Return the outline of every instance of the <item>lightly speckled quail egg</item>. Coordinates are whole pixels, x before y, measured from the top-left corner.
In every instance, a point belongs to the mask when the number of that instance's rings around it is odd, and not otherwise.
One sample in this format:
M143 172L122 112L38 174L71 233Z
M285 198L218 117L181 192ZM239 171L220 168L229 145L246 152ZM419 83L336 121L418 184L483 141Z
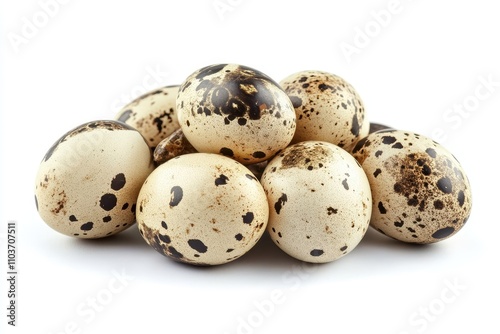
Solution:
M372 133L363 139L353 148L352 153L361 164L367 175L371 186L373 203L371 226L380 232L395 239L406 242L423 244L434 243L450 237L458 232L466 222L471 212L471 189L467 176L457 159L444 147L427 137L412 132L388 129Z
M351 252L360 242L368 228L372 207L370 188L367 177L358 162L346 151L333 144L319 141L306 141L291 145L273 158L268 164L261 178L261 182L267 195L270 211L268 231L275 244L290 256L303 261L315 263L331 262Z
M177 99L177 108L179 123L185 135L191 144L200 152L221 154L232 158L246 165L263 161L268 159L281 149L285 148L293 138L296 118L292 103L286 94L276 82L266 75L259 71L245 66L234 64L216 64L199 69L189 76L180 87Z
M121 232L135 223L135 212L137 196L144 181L154 168L150 149L140 133L128 125L115 121L92 121L79 126L62 136L48 151L40 164L36 178L35 191L35 200L39 214L45 223L55 230L63 234L80 238L100 238Z
M260 183L245 166L232 159L218 154L204 153L191 153L174 158L157 167L144 183L138 198L137 222L141 234L148 244L160 253L176 261L197 265L219 265L235 260L250 250L257 242L265 231L267 225L269 210L266 196Z
M369 124L362 99L352 85L339 76L327 72L312 70L296 72L279 82L281 86L289 96L295 109L297 118L297 128L292 143L310 140L326 141L347 149L356 142L368 134Z
M137 98L122 108L115 117L116 120L126 123L139 131L147 141L148 145L152 148L156 147L160 141L167 137L179 127L176 110L176 97L180 86L176 85L159 88L151 91Z

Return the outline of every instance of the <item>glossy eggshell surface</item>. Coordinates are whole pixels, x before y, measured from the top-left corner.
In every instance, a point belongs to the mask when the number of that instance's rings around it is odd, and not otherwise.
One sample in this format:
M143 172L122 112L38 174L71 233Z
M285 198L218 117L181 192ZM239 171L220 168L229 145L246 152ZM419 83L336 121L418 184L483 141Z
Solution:
M97 121L84 124L70 131L59 139L46 154L39 167L35 185L35 198L39 215L51 228L66 235L82 238L99 238L115 234L122 231L135 223L135 211L137 197L143 182L152 171L154 167L150 149L139 132L122 123L114 121Z
M268 219L268 206L265 194L260 183L245 166L232 159L217 154L201 153L191 153L174 158L159 166L147 179L139 194L137 219L140 232L147 243L160 253L174 260L195 265L217 265L235 260L251 249L257 242L265 231Z
M266 160L273 156L278 151L286 147L292 139L295 131L295 123L296 117L291 101L281 87L268 76L257 70L245 66L233 64L219 64L205 67L190 75L181 86L177 99L177 107L179 122L182 129L189 142L200 152L221 154L232 158L244 164L251 164Z
M361 164L369 179L372 191L373 203L371 226L386 235L405 242L425 244L437 242L453 236L464 226L470 214L472 201L470 184L464 171L457 159L445 148L431 139L412 132L397 130L383 130L371 134L357 143L352 153Z
M368 180L363 170L354 158L344 150L330 143L317 141L306 141L289 146L269 162L262 176L261 181L267 195L270 208L268 231L275 244L289 255L303 261L315 263L331 262L351 252L362 239L368 227L372 208L371 195Z
M279 83L289 96L295 109L297 117L297 126L293 143L310 140L327 141L346 149L360 139L367 135L369 130L369 124L362 99L352 85L342 78L333 74L321 71L308 70L295 73L284 79Z
M157 146L159 142L166 138L172 133L179 128L176 110L176 97L178 92L179 86L165 86L151 91L137 98L122 108L116 116L116 120L126 123L139 131L146 140L149 146L153 148Z
M393 128L384 124L372 122L369 125L369 134L382 130L384 130L393 129Z

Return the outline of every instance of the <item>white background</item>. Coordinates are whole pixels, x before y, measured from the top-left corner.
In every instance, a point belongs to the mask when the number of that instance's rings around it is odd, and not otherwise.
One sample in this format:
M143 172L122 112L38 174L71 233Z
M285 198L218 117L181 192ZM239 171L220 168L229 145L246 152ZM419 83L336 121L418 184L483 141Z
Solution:
M498 225L498 169L495 160L500 101L500 22L495 2L488 0L460 1L401 0L353 1L266 1L262 0L138 1L0 1L1 210L1 325L11 333L215 333L411 333L492 332L499 327ZM356 88L364 100L370 120L435 137L457 157L468 174L473 190L473 210L468 224L453 238L427 247L416 247L395 242L371 230L352 253L333 263L309 267L283 254L265 237L245 256L227 265L210 268L198 268L174 263L147 246L134 227L115 237L93 241L75 240L52 231L38 216L33 198L35 174L40 160L52 143L68 130L90 120L113 118L120 107L147 89L182 82L190 73L207 64L235 62L259 69L278 81L297 70L313 69L328 71L344 77ZM7 326L7 284L6 222L17 221L18 276L17 327Z

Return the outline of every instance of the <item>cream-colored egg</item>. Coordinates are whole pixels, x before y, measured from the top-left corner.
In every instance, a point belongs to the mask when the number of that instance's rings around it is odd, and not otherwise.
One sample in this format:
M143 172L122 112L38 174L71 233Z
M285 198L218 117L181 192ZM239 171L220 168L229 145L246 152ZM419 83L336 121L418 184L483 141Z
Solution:
M290 98L296 111L297 125L293 143L310 140L326 141L347 149L357 141L367 135L370 127L362 99L352 85L342 78L333 74L321 71L308 70L295 73L282 80L280 84Z
M235 260L250 250L258 241L266 229L268 218L268 206L265 194L260 183L245 166L232 159L217 154L201 153L191 153L174 158L159 166L146 180L139 194L137 219L140 232L148 244L162 254L177 261L198 265L219 265Z
M289 255L303 261L317 263L331 262L351 252L362 239L369 225L372 207L370 188L366 175L355 159L346 151L330 143L318 141L306 141L289 146L269 162L261 178L261 182L267 195L270 208L268 231L275 244Z
M286 147L292 139L295 131L295 113L291 101L281 87L269 77L261 72L245 66L233 64L218 64L205 67L191 74L180 87L177 99L177 107L179 123L189 142L200 152L215 153L230 157L246 165L263 161L269 159L278 151Z
M146 140L149 146L153 148L157 146L159 142L166 138L172 133L179 128L176 110L176 97L180 86L176 86L167 86L153 90L137 98L122 108L115 117L116 120L126 123L139 131Z
M368 176L371 187L373 199L371 226L383 234L404 242L425 244L438 242L454 235L464 226L470 214L472 202L470 185L465 172L454 156L445 148L431 139L412 132L388 129L372 133L360 141L351 152L360 163Z
M141 187L145 179L153 171L154 166L150 149L139 132L127 125L116 121L94 121L79 126L61 137L47 152L38 169L35 186L35 199L40 216L48 226L65 235L83 238L100 238L121 232L135 223L136 200Z

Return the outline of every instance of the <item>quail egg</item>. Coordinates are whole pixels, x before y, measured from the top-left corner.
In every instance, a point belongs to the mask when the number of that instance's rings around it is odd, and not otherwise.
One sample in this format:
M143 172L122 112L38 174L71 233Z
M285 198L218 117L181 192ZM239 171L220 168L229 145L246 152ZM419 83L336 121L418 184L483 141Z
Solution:
M282 80L280 84L290 98L296 111L297 121L297 126L292 143L309 140L326 141L347 149L361 138L367 135L369 130L369 124L362 99L352 85L339 76L327 72L312 70L308 70L295 73Z
M198 152L215 153L230 157L246 165L263 161L269 159L278 151L286 147L292 139L295 132L296 118L292 103L289 98L279 85L266 75L259 71L245 66L234 64L218 64L205 67L191 74L180 87L177 99L177 109L179 123L187 139Z
M218 265L233 261L248 252L258 241L266 229L269 211L266 195L260 183L245 166L232 159L218 154L206 153L192 153L178 156L158 166L145 182L138 197L137 221L140 232L147 243L160 253L174 260L195 265Z
M362 239L369 225L372 207L370 188L367 177L359 164L348 152L331 143L319 141L306 141L291 145L270 160L260 180L268 197L270 215L268 225L268 231L275 244L290 256L303 261L315 263L331 262L342 257L352 251Z
M179 127L176 111L176 98L179 86L168 86L153 90L137 98L122 108L115 117L116 120L126 123L139 131L147 141L148 145L152 148L156 147L160 141L167 137Z
M48 226L63 234L80 238L101 238L121 232L135 223L136 199L144 181L154 168L150 149L140 133L126 124L115 121L93 121L79 126L62 136L48 151L40 164L36 178L35 193L35 200L39 214Z
M454 235L464 226L470 214L472 202L470 184L465 172L458 161L446 148L427 137L408 131L387 129L372 133L357 143L351 153L360 162L368 177L372 189L373 205L371 226L381 233L398 240L410 243L426 244L441 241Z

